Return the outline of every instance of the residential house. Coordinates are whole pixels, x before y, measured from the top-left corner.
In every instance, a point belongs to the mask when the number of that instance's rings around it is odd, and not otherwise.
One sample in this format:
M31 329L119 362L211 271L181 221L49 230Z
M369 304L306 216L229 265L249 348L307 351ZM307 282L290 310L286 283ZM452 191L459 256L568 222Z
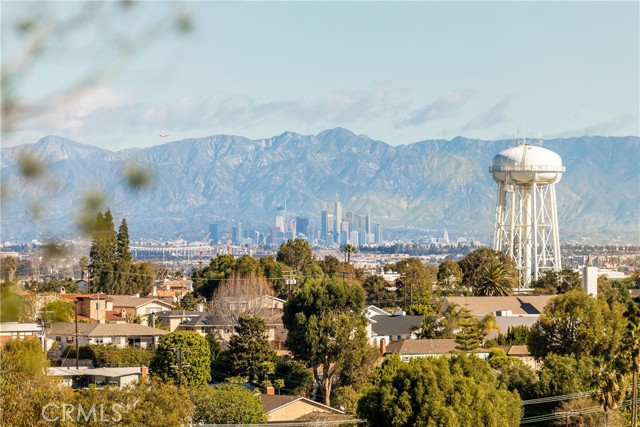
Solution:
M119 387L123 387L132 383L146 377L148 373L148 368L143 366L141 367L122 367L100 368L81 367L77 369L74 367L68 367L64 368L58 367L54 367L48 368L49 375L60 378L63 385L75 388L86 387L92 384L97 385L106 385Z
M76 307L79 320L84 321L123 323L126 321L119 313L114 312L113 298L107 294L95 293L93 294L61 294L60 298L77 303Z
M225 316L218 316L211 313L206 313L189 319L178 326L177 330L185 330L197 332L203 336L210 332L214 333L220 339L225 342L228 342L230 338L235 332L236 323ZM264 316L267 329L267 335L269 340L275 349L282 349L287 336L287 332L282 322L282 310L274 310L273 314L269 316Z
M158 297L163 298L167 297L171 298L173 302L177 302L186 294L193 291L193 284L191 280L166 280L154 283L152 294L153 297Z
M534 357L529 352L528 346L524 345L515 345L511 346L499 346L504 349L507 356L518 358L520 360L526 365L535 370L539 368L538 364Z
M408 361L414 358L431 357L442 357L440 356L450 357L451 353L456 352L456 343L454 339L428 339L408 340L404 339L386 346L383 341L381 347L382 352L385 357L391 354L398 354L403 361ZM490 353L490 349L479 348L473 352L477 356L483 359L488 359Z
M173 309L173 304L154 297L144 297L124 295L113 295L113 309L114 313L119 315L128 321L140 320L141 324L146 325L148 324L150 314Z
M43 326L35 323L5 322L0 324L0 346L5 344L7 342L14 340L22 341L28 339L39 339L43 334Z
M269 423L274 423L298 420L302 418L317 414L345 415L343 411L330 407L301 396L265 394L260 394L260 399L262 403L264 410L267 414Z
M369 322L367 326L367 332L371 345L378 346L383 339L388 343L405 339L416 339L416 331L420 329L423 320L423 316L391 315L375 315L369 318Z
M455 304L461 308L465 307L475 316L484 316L489 314L493 314L497 316L539 317L548 303L556 295L520 295L518 296L482 297L471 296L461 297L445 297L440 312L444 313L451 305Z
M170 333L167 331L133 323L129 324L103 323L77 323L78 345L101 344L110 344L120 347L134 346L146 348L156 344L161 336ZM58 342L62 351L67 345L75 345L76 324L71 322L66 323L54 323L46 333L46 338Z
M171 333L176 330L181 323L187 322L191 319L200 317L206 313L200 311L178 310L168 310L166 311L162 311L155 314L156 315L158 324L162 327L167 327Z
M392 314L374 305L370 305L365 308L365 316L368 320L369 319L374 316L380 315L381 316L389 316Z
M520 326L524 326L530 328L538 321L539 317L511 316L495 316L497 329L499 330L495 330L489 331L488 335L484 338L487 340L497 339L498 335L501 334L506 335L509 328ZM480 321L485 316L475 316Z

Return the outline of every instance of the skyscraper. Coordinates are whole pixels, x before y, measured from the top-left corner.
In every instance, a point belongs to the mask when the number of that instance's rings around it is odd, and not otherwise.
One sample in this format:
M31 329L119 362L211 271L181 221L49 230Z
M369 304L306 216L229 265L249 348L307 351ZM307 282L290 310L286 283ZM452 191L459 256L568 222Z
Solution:
M337 244L341 244L340 233L341 235L342 209L341 205L339 201L335 202L334 225L334 233L335 241Z
M320 224L321 232L321 238L324 242L325 244L327 243L328 235L328 213L326 209L325 209L321 211L321 226Z
M218 227L217 223L211 223L213 224L209 224L209 234L210 234L209 238L212 245L217 245L218 243Z

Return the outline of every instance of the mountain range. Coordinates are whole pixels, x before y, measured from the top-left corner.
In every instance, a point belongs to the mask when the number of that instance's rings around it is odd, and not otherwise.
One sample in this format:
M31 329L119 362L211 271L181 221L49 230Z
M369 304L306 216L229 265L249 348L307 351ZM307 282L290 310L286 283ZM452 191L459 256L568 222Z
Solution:
M373 223L381 223L384 229L396 227L441 231L446 228L452 235L469 235L488 242L492 234L497 186L488 171L494 155L515 144L512 140L489 141L459 137L449 140L426 140L406 145L393 146L337 127L312 136L286 132L272 138L253 140L239 136L220 135L176 141L148 148L111 151L83 144L58 136L47 136L30 145L2 148L2 240L26 240L46 234L69 236L76 232L76 222L83 206L101 194L117 220L126 216L132 237L203 239L209 223L242 220L264 230L272 226L277 207L286 202L288 214L309 217L311 226L319 226L319 213L325 206L332 212L335 201L340 201L345 212L370 213ZM560 240L590 243L616 241L630 243L640 243L640 137L589 137L545 140L543 146L561 155L566 171L557 186ZM133 164L147 168L154 179L148 187L131 190L124 171ZM44 162L46 169L38 178L28 179L20 174L19 164L25 153Z

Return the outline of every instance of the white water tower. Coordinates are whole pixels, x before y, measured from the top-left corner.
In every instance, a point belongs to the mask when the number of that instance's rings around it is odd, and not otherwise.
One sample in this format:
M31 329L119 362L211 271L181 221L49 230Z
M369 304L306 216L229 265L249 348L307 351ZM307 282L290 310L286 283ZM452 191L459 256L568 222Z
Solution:
M529 288L533 279L537 280L544 270L561 271L560 249L555 186L560 180L565 169L558 154L538 146L533 146L523 140L521 144L503 151L495 156L490 171L498 186L494 240L494 250L505 252L514 259L518 272L518 288Z

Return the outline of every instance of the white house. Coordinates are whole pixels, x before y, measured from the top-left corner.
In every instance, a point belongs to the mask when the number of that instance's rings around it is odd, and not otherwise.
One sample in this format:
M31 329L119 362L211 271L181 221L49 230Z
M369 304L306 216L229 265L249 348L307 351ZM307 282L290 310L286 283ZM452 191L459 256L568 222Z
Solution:
M101 344L111 344L119 347L136 346L142 348L146 348L157 343L161 336L170 333L167 331L149 327L140 324L84 323L78 323L78 345ZM57 341L62 350L69 345L75 345L75 335L76 327L75 323L54 323L46 333L47 339Z

